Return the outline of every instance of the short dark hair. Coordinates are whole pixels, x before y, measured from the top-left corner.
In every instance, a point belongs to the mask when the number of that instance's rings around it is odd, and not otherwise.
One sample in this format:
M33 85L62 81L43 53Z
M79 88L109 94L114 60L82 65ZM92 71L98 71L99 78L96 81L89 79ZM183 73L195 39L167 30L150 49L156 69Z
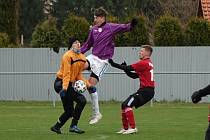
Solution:
M153 49L151 45L143 45L140 47L145 48L145 50L150 52L150 55L152 55Z
M98 7L100 8L95 9L94 15L97 16L101 16L105 17L109 14L108 13L103 7Z
M69 38L69 42L68 51L70 49L75 41L79 39L73 36Z

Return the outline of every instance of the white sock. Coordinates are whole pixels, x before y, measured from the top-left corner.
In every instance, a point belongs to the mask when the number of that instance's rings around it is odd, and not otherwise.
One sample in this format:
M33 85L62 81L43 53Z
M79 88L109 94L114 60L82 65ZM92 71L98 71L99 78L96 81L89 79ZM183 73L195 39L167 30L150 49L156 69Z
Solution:
M99 114L100 113L99 110L98 95L98 94L99 93L95 92L90 94L92 102L92 106L93 114Z

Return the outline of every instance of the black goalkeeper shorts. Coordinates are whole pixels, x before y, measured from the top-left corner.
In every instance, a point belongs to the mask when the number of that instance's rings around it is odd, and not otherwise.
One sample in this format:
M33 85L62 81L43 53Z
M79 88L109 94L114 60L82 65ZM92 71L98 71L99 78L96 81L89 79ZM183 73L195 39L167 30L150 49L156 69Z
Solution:
M151 100L154 96L155 92L153 87L148 87L146 88L141 88L135 93L131 95L122 103L121 108L124 109L127 107L131 107L135 106L133 107L137 108L145 104Z

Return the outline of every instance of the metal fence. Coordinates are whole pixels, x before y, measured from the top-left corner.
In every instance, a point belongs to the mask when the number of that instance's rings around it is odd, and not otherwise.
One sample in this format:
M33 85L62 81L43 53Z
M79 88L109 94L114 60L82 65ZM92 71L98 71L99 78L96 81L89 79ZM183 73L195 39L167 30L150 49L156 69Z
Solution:
M20 100L51 101L60 100L58 95L55 92L53 88L53 83L55 78L55 74L59 67L60 60L62 55L65 51L64 47L59 54L55 54L50 48L43 49L39 48L0 48L0 100ZM210 83L210 66L207 61L210 61L210 47L154 47L154 52L152 58L155 67L156 93L154 99L158 101L172 101L176 100L190 102L190 97L193 91L203 87ZM99 100L104 101L112 100L121 101L137 90L139 86L139 81L131 79L128 77L121 71L110 66L101 81L97 86L99 96ZM120 63L125 60L129 64L136 62L138 59L138 55L139 47L121 47L115 49L115 54L113 58L115 61ZM89 76L89 72L85 70L84 74L86 78ZM208 102L210 98L206 97L203 101ZM84 93L88 100L90 99L88 94Z

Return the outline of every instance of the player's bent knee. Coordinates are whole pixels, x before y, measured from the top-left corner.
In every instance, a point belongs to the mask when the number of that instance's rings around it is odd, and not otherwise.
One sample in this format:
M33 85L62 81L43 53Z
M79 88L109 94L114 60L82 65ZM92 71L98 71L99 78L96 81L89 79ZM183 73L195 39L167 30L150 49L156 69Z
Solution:
M123 110L127 107L128 107L126 102L123 102L121 105L121 109Z
M65 117L69 118L73 116L73 112L71 111L67 111L66 114L67 116Z
M127 107L133 107L133 103L132 102L134 101L134 97L135 96L131 95L121 104L121 109L123 110Z
M95 86L90 86L92 87L88 87L89 94L90 93L95 93L97 90Z
M81 105L84 106L86 105L87 101L85 99L81 101Z
M81 96L79 99L79 104L83 106L85 106L87 102L85 98L86 97Z

